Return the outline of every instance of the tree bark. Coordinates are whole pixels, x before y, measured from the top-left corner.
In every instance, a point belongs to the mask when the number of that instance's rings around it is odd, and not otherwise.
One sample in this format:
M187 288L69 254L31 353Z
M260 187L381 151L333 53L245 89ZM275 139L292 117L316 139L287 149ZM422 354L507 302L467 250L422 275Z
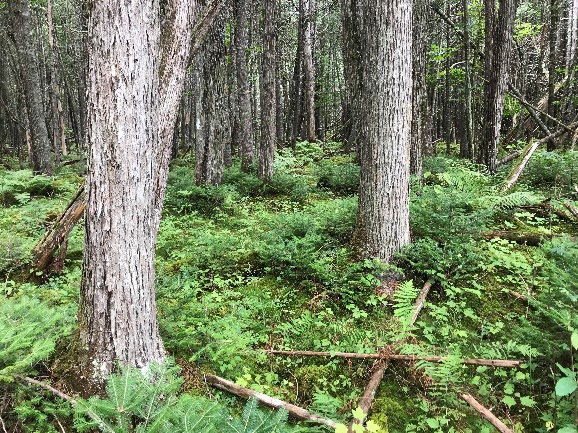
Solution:
M304 87L304 106L305 119L304 126L306 133L307 140L313 143L316 139L315 118L315 73L313 55L313 47L314 43L313 36L313 22L314 0L300 0L301 8L301 12L303 15L303 65L304 79L303 83Z
M258 176L266 182L270 181L273 175L273 166L275 145L276 129L276 98L275 94L276 86L275 80L276 62L276 40L275 17L276 19L275 7L276 0L264 0L264 22L263 45L264 49L261 68L262 75L261 82L261 138L258 169Z
M30 4L29 0L9 0L9 5L12 21L12 30L14 34L14 42L17 49L23 83L28 120L31 138L30 145L31 149L31 165L34 172L49 175L54 175L54 164L52 159L50 142L46 125L45 114L42 99L42 90L40 86L40 77L37 56L35 50Z
M431 139L430 131L431 131L430 123L431 115L429 111L429 106L427 94L426 75L426 55L428 47L426 29L428 18L429 9L425 0L414 0L414 7L412 33L412 57L413 61L412 68L413 87L412 100L411 146L410 155L410 173L421 178L423 153Z
M236 22L235 39L235 50L237 85L237 101L239 113L239 123L236 133L240 145L241 165L241 170L247 172L253 163L254 157L254 146L252 120L252 113L248 79L247 62L247 51L248 47L247 30L247 0L234 0Z
M484 59L485 63L484 80L484 88L483 133L478 155L478 163L485 164L490 172L494 173L496 169L498 146L501 134L501 127L504 105L504 100L508 79L508 70L512 41L513 28L516 10L516 0L499 0L499 10L496 12L494 0L485 0L485 44Z
M364 13L360 20L362 24L358 28L360 38L362 83L359 105L360 109L360 161L361 167L357 219L352 243L359 257L374 257L389 261L402 247L410 242L409 223L409 160L412 84L411 80L412 68L411 56L412 42L411 24L412 20L412 6L410 0L360 0L358 10Z

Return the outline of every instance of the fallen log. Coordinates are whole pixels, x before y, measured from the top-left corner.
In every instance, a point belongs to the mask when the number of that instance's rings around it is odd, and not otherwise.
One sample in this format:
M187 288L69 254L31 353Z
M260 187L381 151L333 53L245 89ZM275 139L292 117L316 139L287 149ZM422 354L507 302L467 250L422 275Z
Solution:
M539 140L528 144L522 153L522 157L518 164L513 168L503 189L505 192L515 186L521 174L525 168L531 157L538 147L554 138L562 135L567 132L567 128L563 128ZM578 123L573 123L567 127L576 129Z
M449 358L441 356L423 356L399 354L381 354L377 353L365 354L361 353L308 351L294 351L272 350L266 350L265 353L275 355L300 356L313 356L332 357L352 359L371 359L394 360L413 362L422 360L437 363L441 363ZM523 361L517 360L488 359L472 358L465 358L461 361L466 365L470 365L487 366L509 368L519 368L523 363Z
M53 253L66 243L68 235L83 215L86 205L86 199L83 185L77 192L65 209L58 217L50 230L48 230L40 242L36 245L32 251L33 256L32 265L37 271L43 271L49 266L53 259Z
M564 205L569 211L574 218L574 220L578 221L578 209L569 202L565 202Z
M519 157L521 153L518 151L515 152L505 157L498 161L497 160L496 166L498 167L500 166L508 163Z
M461 397L473 408L485 419L491 423L499 432L504 433L515 433L511 429L506 426L503 422L494 415L488 409L483 406L473 397L469 394L462 394Z
M261 403L269 407L276 409L283 408L288 411L289 415L299 420L309 421L329 426L335 428L337 424L333 421L311 413L305 409L294 405L273 397L249 389L238 385L230 381L215 375L208 374L204 376L208 383L222 390L226 391L243 398L255 397Z
M544 239L550 239L552 235L512 231L502 230L494 230L492 231L484 232L483 235L486 239L500 238L515 242L521 245L535 246L539 246Z
M378 388L388 364L382 360L377 365L360 401L359 406L363 411L364 415L363 419L354 418L349 425L348 432L353 433L355 424L363 424L370 410ZM426 298L433 283L433 279L428 279L417 298L412 316L408 324L408 328L412 326L415 322L419 313L423 307Z

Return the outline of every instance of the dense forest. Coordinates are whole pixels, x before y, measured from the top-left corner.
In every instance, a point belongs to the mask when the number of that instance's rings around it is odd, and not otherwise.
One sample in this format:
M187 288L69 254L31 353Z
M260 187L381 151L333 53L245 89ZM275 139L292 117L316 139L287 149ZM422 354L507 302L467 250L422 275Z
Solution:
M133 432L349 432L578 433L578 0L122 0L0 0L0 433Z

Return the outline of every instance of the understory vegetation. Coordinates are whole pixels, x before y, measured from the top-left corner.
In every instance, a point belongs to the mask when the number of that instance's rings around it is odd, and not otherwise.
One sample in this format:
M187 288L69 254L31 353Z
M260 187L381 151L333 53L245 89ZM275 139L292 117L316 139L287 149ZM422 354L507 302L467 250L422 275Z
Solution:
M578 157L576 153L536 153L514 191L501 192L508 168L491 177L479 166L443 155L425 160L423 179L413 179L411 191L412 244L389 265L370 260L356 261L349 245L355 221L359 168L352 155L343 154L340 143L304 143L276 155L274 180L267 185L235 162L226 172L223 185L213 187L194 185L194 162L186 158L173 162L157 248L157 299L161 334L171 361L151 368L149 380L128 369L109 379L108 399L78 400L75 405L24 380L29 375L57 386L70 361L67 349L73 334L81 273L82 224L72 231L62 272L30 273L31 250L83 181L69 166L56 177L32 176L30 171L0 171L0 421L18 432L104 431L117 432L229 432L331 431L330 427L287 421L287 413L269 411L250 400L246 403L208 386L203 374L212 373L347 425L370 376L374 359L267 354L270 349L417 355L413 362L390 360L370 415L369 432L490 432L494 430L460 396L469 393L517 432L574 432L578 409L577 373L578 325L578 223L564 205L578 203ZM463 358L522 360L520 369L463 364ZM434 282L415 324L409 322L418 292L430 278ZM439 364L418 359L424 356L444 356Z

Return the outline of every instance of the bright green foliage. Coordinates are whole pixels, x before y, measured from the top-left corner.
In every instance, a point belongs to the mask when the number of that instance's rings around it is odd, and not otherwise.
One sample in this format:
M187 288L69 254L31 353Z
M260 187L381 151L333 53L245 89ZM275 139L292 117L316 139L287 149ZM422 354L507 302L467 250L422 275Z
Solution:
M53 352L57 339L64 337L71 329L70 311L51 307L37 300L26 297L15 299L0 296L0 381L12 381L14 374L30 374L34 372L35 365L40 361L48 358Z
M79 433L92 431L97 428L104 433L172 433L190 432L195 433L284 433L300 431L297 427L292 427L287 424L287 412L283 410L275 411L264 411L258 408L257 399L250 399L247 403L241 419L231 417L218 401L184 394L178 395L182 380L177 377L178 369L167 360L164 364L152 364L145 372L131 368L126 368L120 373L109 378L107 386L108 398L91 397L88 401L79 400L76 407L75 427Z

